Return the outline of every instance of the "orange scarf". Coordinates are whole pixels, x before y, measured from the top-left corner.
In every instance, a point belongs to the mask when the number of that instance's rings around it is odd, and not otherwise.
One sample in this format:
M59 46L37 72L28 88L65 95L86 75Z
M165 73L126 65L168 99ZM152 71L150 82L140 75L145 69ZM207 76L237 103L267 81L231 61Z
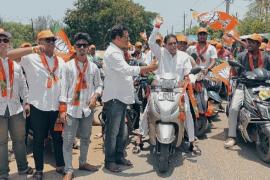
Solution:
M183 91L181 95L180 94L179 103L179 117L178 117L181 122L184 122L186 118L185 100L185 96L186 92L187 91L189 99L190 99L192 107L193 107L196 118L199 118L199 114L197 104L196 98L195 98L193 90L192 85L189 80L190 79L185 79L187 80L184 80L183 84L180 85L180 87L183 87Z
M85 60L87 61L83 64L83 68L82 72L81 70L78 63L78 59L76 58L75 57L75 62L78 73L77 82L74 93L73 100L73 105L75 106L79 106L80 104L80 99L81 89L85 89L87 88L87 84L85 78L85 73L88 67L88 60Z
M264 61L262 56L262 52L260 51L259 50L258 57L258 68L263 68L264 64ZM251 71L255 70L254 69L254 63L253 56L249 51L248 56L248 58Z
M0 60L0 79L1 85L2 97L6 97L7 95L7 82L5 74L5 72L2 60ZM12 60L8 59L9 72L10 88L10 98L12 98L13 90L14 74L14 64Z
M47 88L51 88L53 84L57 82L60 79L56 76L55 71L57 70L59 62L58 63L58 59L57 56L54 56L54 65L53 70L50 69L48 63L46 59L45 54L41 54L40 57L42 63L46 69L49 73L49 75L47 81Z
M209 45L207 42L203 49L202 50L197 42L196 46L197 56L197 61L196 59L197 64L201 64L199 63L202 62L204 63L206 61L203 57L203 60L201 57L207 50Z

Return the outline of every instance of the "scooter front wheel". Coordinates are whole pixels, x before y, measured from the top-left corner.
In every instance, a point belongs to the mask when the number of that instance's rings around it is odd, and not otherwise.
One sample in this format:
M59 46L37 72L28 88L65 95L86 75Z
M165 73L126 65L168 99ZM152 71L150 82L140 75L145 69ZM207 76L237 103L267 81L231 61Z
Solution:
M164 173L168 171L169 169L169 164L170 144L160 144L159 149L160 147L160 153L158 159L159 157L158 162L158 166L159 172Z
M256 149L259 156L261 160L267 163L269 163L270 161L270 135L269 131L266 131L266 132L261 129L258 130L257 138Z

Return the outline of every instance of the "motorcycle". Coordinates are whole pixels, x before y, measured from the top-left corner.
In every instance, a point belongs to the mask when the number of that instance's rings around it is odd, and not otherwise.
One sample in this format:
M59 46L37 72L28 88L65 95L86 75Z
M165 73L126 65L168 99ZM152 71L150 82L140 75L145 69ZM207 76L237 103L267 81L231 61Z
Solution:
M217 116L219 112L222 108L221 104L222 100L218 93L221 87L221 83L216 80L211 72L210 71L206 77L202 72L201 72L194 76L195 77L190 77L191 81L194 85L194 94L197 100L197 103L199 111L199 118L194 122L195 126L195 132L196 136L200 137L204 135L206 132L208 128L208 122L213 118ZM194 117L194 113L192 113L193 115ZM193 108L192 105L191 108Z
M261 160L265 162L270 162L270 103L270 75L269 71L259 68L253 70L255 71L245 71L245 69L242 65L235 61L229 61L230 66L239 68L243 69L243 73L238 77L233 77L232 80L236 82L235 87L231 88L234 89L239 88L243 90L244 94L244 100L239 112L237 123L237 130L246 143L256 142L256 150Z
M157 82L157 85L153 85L151 88L151 96L149 102L148 121L149 119L149 135L151 147L151 153L157 158L158 166L159 171L163 173L168 171L169 167L169 159L174 153L176 148L180 146L182 142L184 135L184 126L183 122L178 119L180 111L179 106L179 99L183 92L183 88L179 86L177 79L175 75L170 73L163 74ZM191 73L194 74L198 73L202 69L198 67L191 70Z

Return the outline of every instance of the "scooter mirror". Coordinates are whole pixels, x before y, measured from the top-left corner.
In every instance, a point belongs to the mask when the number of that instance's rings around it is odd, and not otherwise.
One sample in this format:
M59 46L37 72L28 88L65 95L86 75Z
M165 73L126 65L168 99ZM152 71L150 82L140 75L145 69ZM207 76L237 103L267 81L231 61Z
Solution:
M201 71L201 67L195 67L191 69L190 74L194 74L194 75L199 73Z

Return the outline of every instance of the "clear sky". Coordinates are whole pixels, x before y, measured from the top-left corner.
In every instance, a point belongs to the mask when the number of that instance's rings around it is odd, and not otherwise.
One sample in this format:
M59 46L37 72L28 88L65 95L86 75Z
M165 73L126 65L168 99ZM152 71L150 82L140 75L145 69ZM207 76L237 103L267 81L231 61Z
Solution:
M190 27L191 14L190 10L191 8L199 12L205 12L215 10L220 10L225 11L225 5L224 0L132 0L136 3L140 4L146 8L146 10L153 11L158 13L164 17L165 22L161 30L163 32L171 31L178 32L183 30L183 21L184 11L186 14L186 27ZM73 3L77 0L6 0L0 7L0 16L5 20L10 20L18 22L26 23L30 23L30 18L35 18L39 16L46 16L50 15L53 19L62 20L65 14L67 8L73 8ZM242 19L248 8L247 6L250 1L246 0L233 0L233 4L231 6L230 11L234 16L237 12L239 17ZM193 19L192 26L195 22Z

